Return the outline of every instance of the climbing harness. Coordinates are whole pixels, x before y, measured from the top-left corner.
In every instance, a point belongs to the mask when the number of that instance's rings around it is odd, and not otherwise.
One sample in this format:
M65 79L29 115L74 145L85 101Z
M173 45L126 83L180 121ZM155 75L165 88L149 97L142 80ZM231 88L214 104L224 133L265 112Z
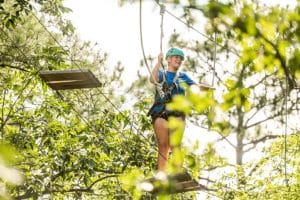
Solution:
M161 85L161 91L157 91L155 98L155 102L154 103L147 114L148 116L152 116L154 113L154 108L159 105L163 105L163 106L160 113L156 113L159 114L157 115L162 114L161 112L165 111L165 107L167 103L171 102L172 98L172 92L174 89L177 90L179 86L178 86L176 82L178 79L180 75L180 73L176 73L176 74L171 84L168 84L168 82L166 79L166 75L163 75L164 79ZM160 92L162 93L159 93Z

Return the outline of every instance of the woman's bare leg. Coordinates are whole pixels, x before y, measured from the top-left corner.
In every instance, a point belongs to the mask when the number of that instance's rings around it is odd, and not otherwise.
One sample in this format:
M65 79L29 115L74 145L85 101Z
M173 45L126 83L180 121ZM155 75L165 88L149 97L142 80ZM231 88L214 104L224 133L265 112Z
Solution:
M154 126L154 130L156 137L158 145L158 160L157 158L158 170L159 170L163 171L165 168L167 163L169 150L170 150L169 137L169 130L167 127L167 122L165 119L161 118L156 118L153 125Z

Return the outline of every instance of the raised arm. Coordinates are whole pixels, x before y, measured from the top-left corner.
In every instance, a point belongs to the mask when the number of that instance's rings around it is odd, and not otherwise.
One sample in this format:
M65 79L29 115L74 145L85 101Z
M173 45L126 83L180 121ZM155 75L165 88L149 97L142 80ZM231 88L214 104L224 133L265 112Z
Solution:
M152 71L152 75L150 77L150 82L153 83L158 83L159 81L159 70L161 66L161 63L163 59L163 53L161 53L158 55L158 59L157 62L154 67Z

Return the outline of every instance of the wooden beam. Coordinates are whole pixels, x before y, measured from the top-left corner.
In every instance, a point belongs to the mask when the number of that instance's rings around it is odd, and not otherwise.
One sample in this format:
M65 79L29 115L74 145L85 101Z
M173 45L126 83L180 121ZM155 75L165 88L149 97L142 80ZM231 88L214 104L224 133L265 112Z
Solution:
M94 75L91 71L86 69L81 69L83 70L64 70L44 71L40 71L39 75L43 81L44 81L54 90L64 90L73 89L92 88L99 87L102 85L100 82Z
M162 180L160 180L155 177L148 179L143 183L146 183L151 184L153 189L151 191L147 191L153 194L157 194L162 192L165 193L175 194L176 193L180 193L192 191L195 191L203 189L203 186L200 184L195 180L186 172L183 173L179 173L171 175L169 175L167 179L168 179L170 185L166 187L161 187L160 182Z

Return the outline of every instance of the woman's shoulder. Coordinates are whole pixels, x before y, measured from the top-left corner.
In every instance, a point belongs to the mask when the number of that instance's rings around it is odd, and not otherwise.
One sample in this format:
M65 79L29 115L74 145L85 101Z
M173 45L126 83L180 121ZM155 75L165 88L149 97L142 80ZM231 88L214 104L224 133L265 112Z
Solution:
M186 72L182 71L179 71L178 74L179 77L184 77L188 76Z

